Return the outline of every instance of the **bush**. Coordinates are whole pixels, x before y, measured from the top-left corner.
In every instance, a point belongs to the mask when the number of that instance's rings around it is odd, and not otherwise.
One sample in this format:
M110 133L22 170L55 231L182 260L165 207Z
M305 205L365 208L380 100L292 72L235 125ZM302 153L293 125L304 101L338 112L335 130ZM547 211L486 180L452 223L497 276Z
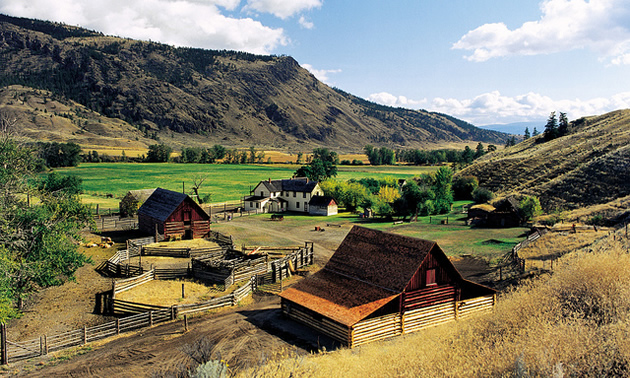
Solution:
M542 214L542 209L539 201L537 197L533 196L526 196L520 201L519 208L521 214L525 220L529 220L534 217Z
M478 204L488 203L489 202L493 199L494 199L494 194L489 190L485 188L481 187L477 187L472 193L472 197L474 201Z
M477 178L473 176L458 176L453 181L452 187L454 194L455 200L469 200L473 199L473 191L479 187L479 183Z

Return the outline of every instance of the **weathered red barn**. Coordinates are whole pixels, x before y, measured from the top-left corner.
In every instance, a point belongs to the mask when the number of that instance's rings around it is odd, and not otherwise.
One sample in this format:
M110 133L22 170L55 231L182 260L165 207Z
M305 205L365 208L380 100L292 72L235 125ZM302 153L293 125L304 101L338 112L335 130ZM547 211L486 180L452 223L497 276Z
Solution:
M184 238L201 238L208 234L210 230L210 217L198 204L185 194L160 188L157 188L138 210L138 215L139 229L152 235L157 233L159 239Z
M464 279L435 242L354 226L337 250L323 269L280 293L283 313L290 318L303 323L350 347L381 339L415 331L438 324L492 309L495 299L495 290Z

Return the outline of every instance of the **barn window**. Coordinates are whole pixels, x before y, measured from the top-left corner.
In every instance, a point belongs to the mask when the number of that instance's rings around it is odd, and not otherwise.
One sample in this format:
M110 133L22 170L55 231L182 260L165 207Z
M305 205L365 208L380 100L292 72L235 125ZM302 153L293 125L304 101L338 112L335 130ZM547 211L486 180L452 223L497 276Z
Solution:
M426 272L426 286L428 286L437 285L436 276L436 269L428 269Z

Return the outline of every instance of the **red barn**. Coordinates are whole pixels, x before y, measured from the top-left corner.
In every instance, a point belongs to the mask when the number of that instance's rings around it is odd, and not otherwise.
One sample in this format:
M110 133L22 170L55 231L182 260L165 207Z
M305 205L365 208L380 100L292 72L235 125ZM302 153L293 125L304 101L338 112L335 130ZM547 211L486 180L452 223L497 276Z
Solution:
M184 238L203 238L210 230L210 217L201 207L186 194L163 189L158 187L138 210L138 215L139 229L152 235L157 233L159 239Z
M491 309L494 305L495 290L463 279L436 242L419 239L355 226L347 236L323 269L299 282L281 293L283 313L290 318L303 323L350 347L377 340L419 330L434 325L461 318Z

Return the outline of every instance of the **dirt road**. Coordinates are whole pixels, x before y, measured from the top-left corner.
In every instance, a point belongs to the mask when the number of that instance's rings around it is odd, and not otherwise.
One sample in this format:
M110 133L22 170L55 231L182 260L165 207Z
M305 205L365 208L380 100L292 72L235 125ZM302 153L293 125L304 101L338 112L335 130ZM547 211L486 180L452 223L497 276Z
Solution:
M191 365L193 361L189 355L194 346L207 347L213 359L222 359L228 362L230 368L239 370L246 367L254 367L267 360L292 354L304 354L322 347L332 350L335 346L333 342L296 323L282 319L277 296L255 296L254 303L217 314L189 319L189 331L185 332L182 320L151 328L145 329L127 336L123 336L102 344L97 344L88 353L74 356L68 360L54 363L42 358L26 363L15 363L10 371L10 375L36 377L66 376L75 377L142 377L156 375L172 376L174 372Z

